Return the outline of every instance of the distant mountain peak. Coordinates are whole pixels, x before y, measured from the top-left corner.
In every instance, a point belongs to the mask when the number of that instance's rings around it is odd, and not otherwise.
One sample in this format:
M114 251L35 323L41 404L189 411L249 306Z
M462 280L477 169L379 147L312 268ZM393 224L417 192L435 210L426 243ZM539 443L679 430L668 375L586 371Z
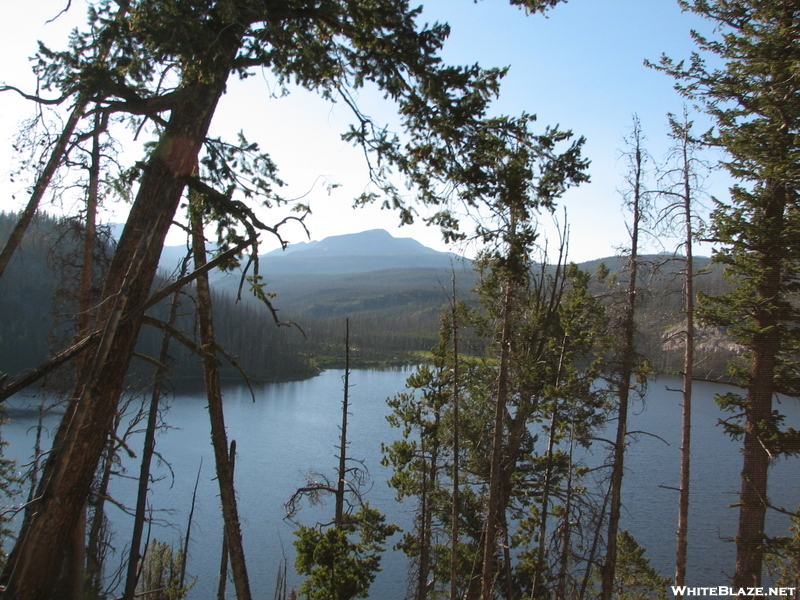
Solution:
M285 249L274 250L261 256L261 273L266 274L324 274L364 272L392 268L436 268L449 269L453 262L461 260L456 254L434 250L411 238L397 238L384 229L373 229L367 231L330 236L318 241L292 243ZM160 263L163 269L171 271L185 252L185 247L164 247Z
M290 245L286 251L278 250L270 252L266 256L275 257L291 253L302 253L307 256L318 255L336 255L349 256L436 253L438 252L411 238L397 238L384 229L371 229L363 232L344 234L327 237L319 241Z
M263 256L261 265L264 273L316 273L325 274L363 272L388 268L431 267L448 268L452 261L458 258L455 254L436 251L411 238L397 238L384 229L373 229L367 231L330 236L318 241L291 245L285 250L275 250Z

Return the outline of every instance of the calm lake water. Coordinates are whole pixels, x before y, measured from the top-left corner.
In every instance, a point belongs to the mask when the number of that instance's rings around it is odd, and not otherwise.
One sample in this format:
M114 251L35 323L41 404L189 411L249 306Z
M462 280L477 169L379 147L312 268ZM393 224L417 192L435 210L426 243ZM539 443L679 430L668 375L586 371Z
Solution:
M245 387L227 388L225 395L225 413L229 439L237 440L236 484L252 588L256 597L272 597L282 556L288 559L290 585L300 581L293 573L293 525L284 520L284 503L310 472L333 474L342 396L343 370L331 370L304 381L269 384L257 389L255 404ZM157 437L157 449L170 466L158 465L159 480L153 487L150 499L156 521L150 537L178 546L187 521L193 487L200 468L197 502L192 529L188 573L198 578L189 597L197 600L215 595L222 531L217 487L205 400L197 394L174 397L165 418L169 428ZM651 382L646 401L637 405L631 419L631 430L642 430L659 437L639 434L627 457L622 526L630 530L646 550L653 564L669 577L673 571L678 492L660 486L677 487L679 470L680 394L666 390L679 387L680 381L666 378ZM738 444L726 437L716 423L721 414L713 401L713 393L725 390L718 385L697 383L695 393L691 521L688 585L706 586L726 584L734 566L734 546L729 540L736 530L737 510L728 507L736 502L741 462ZM403 389L410 370L357 370L351 374L350 456L363 459L373 478L366 498L401 526L407 525L411 519L385 482L389 471L380 466L381 445L398 435L386 422L386 398ZM36 414L23 408L30 400L15 398L9 405L10 422L2 428L6 456L26 463L31 455L35 434ZM800 502L799 461L780 459L772 466L770 497L773 504L793 511ZM372 589L372 598L399 600L405 597L407 564L401 552L386 552L382 570ZM122 550L130 534L133 519L114 506L109 508L118 550ZM306 524L330 520L334 505L330 501L325 507L304 507L297 519ZM117 477L111 495L132 506L136 482ZM800 410L794 401L784 401L779 408L788 415L787 425L800 426ZM788 520L777 513L769 518L770 534L785 534ZM130 459L127 473L135 477L139 467ZM52 415L45 422L52 431L59 417ZM130 445L135 452L141 452L141 436ZM605 451L596 449L598 462Z

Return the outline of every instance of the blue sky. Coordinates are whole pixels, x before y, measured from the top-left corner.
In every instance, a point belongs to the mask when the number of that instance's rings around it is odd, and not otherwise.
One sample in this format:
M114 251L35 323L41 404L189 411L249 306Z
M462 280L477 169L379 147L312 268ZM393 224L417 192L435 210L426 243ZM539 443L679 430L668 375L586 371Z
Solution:
M692 14L682 14L675 0L573 0L550 11L547 18L530 16L500 0L433 0L424 3L423 21L449 21L452 32L442 55L450 63L511 66L493 110L498 114L536 113L541 127L557 124L587 138L585 153L591 160L591 182L569 192L562 201L570 224L570 256L579 261L613 254L615 247L624 245L627 237L619 192L625 168L618 156L634 113L639 115L651 155L660 160L667 149L666 112L680 113L684 102L673 90L670 78L643 66L643 59L657 61L662 52L676 58L688 58L694 47L688 34L692 27L711 34L710 25ZM242 82L231 82L211 130L214 135L232 136L241 129L274 158L288 187L282 192L289 198L305 195L314 212L308 221L313 239L381 227L400 237L414 237L436 249L447 249L436 230L422 226L397 228L397 215L372 207L354 210L349 205L368 185L362 154L338 139L350 118L346 107L333 106L306 92L296 91L283 98L271 97L269 79L259 75ZM24 3L0 0L5 19L0 28L0 81L31 90L35 89L27 58L35 53L37 37L58 48L70 27L83 21L80 2L73 1L72 13L51 24L44 23L66 4L66 0L40 0ZM23 183L8 180L12 163L11 138L20 121L34 109L6 91L0 98L0 189L4 190L0 205L3 210L18 210L26 199ZM393 122L392 109L367 89L359 97L369 113ZM725 195L726 179L715 174L707 181L713 194ZM109 220L123 220L126 207L109 205L105 217ZM138 159L138 146L128 143L126 159ZM304 234L299 229L286 232L290 240L304 241ZM550 216L542 216L543 230L554 236ZM52 209L69 211L76 201L67 199ZM262 213L267 220L278 221L284 214L276 211ZM330 195L324 190L326 181L341 184ZM456 249L472 255L474 247ZM276 245L267 239L265 250Z

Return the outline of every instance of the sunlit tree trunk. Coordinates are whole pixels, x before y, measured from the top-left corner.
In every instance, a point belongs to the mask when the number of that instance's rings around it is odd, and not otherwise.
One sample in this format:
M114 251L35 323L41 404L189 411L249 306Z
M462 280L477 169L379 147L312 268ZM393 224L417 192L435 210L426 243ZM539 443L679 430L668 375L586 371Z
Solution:
M97 322L103 332L101 341L82 371L70 405L55 437L52 451L45 466L36 500L37 510L27 514L2 578L7 589L3 597L18 600L49 599L75 522L87 499L93 475L112 425L141 323L137 309L149 295L163 243L181 198L186 178L194 172L198 154L228 75L230 63L238 47L238 39L233 32L221 35L220 46L228 50L227 60L220 60L209 76L182 84L187 99L173 111L156 149L145 167L138 193L108 272L102 296L104 300Z

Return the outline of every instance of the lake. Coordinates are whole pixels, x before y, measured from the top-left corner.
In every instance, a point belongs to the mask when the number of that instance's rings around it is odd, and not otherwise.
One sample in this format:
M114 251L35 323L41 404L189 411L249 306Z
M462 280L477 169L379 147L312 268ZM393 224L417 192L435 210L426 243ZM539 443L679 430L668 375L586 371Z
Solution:
M300 581L293 573L293 524L284 520L284 503L310 472L333 474L339 433L343 370L329 370L309 380L268 384L256 389L256 403L244 386L225 389L225 416L229 439L237 440L236 484L252 589L256 597L271 597L282 558L288 558L290 585ZM197 600L215 595L222 532L220 511L205 399L198 395L180 395L172 399L165 420L170 428L157 436L157 450L170 465L160 464L150 498L156 520L150 536L177 546L185 528L198 469L200 473L187 572L198 579L189 597ZM622 523L646 549L652 563L667 576L673 575L678 492L661 486L678 486L680 431L680 394L666 390L680 387L679 379L664 378L651 382L645 402L636 404L629 429L646 431L631 446L626 459ZM720 385L698 382L695 388L688 586L726 585L733 570L735 549L730 539L735 534L738 511L728 506L737 502L741 462L739 444L729 439L716 423L722 414L713 401L713 393L726 390ZM394 500L394 492L385 483L389 470L380 465L381 445L399 434L386 423L386 398L402 390L411 369L355 370L351 375L350 456L364 460L372 476L372 486L365 498L403 527L412 519ZM32 401L16 397L9 404L9 423L2 428L6 456L27 463L34 443L36 415L23 407ZM793 511L800 502L800 482L797 459L780 459L771 468L770 497L773 504ZM400 600L405 596L407 569L405 557L400 552L387 552L372 591L372 598ZM122 550L130 534L133 519L112 505L109 510L118 550ZM331 520L333 502L321 507L304 507L297 518L305 524ZM132 479L116 478L111 495L132 506L136 484ZM787 415L787 425L800 426L800 411L795 401L784 401L779 408ZM775 513L769 519L770 535L786 534L788 519ZM136 460L126 460L129 476L138 475ZM59 417L50 414L45 422L52 431ZM141 436L130 444L134 452L141 453ZM598 462L606 450L596 449Z

